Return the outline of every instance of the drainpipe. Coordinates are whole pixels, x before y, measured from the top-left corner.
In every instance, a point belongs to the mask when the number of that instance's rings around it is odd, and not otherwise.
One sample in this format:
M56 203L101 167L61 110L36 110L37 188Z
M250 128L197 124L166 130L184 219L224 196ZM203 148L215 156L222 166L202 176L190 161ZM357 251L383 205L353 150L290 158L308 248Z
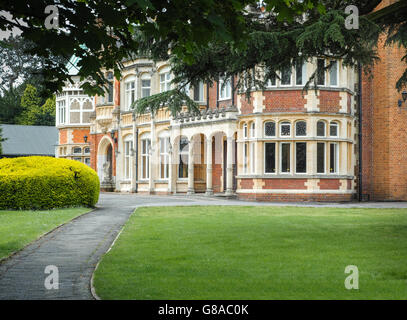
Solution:
M358 177L358 200L361 201L363 200L362 193L362 68L360 63L358 63L358 110L359 114L358 129L358 142L359 146L358 150L359 154Z
M135 164L135 181L136 179L135 188L135 193L138 193L138 155L139 151L138 148L139 136L139 132L138 128L136 128L135 133L135 140L136 138L135 145L135 155L136 159Z

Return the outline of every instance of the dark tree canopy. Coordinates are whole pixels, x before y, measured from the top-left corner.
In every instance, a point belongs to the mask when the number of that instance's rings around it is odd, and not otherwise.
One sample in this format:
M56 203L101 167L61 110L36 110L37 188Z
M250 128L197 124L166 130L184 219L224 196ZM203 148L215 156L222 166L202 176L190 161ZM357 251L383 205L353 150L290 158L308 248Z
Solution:
M250 78L250 72L254 67L263 65L267 67L266 79L273 76L276 70L293 63L298 63L310 57L323 56L342 59L346 65L362 64L368 68L375 61L377 40L380 34L389 31L388 43L396 43L406 47L406 22L407 10L406 1L399 1L372 14L372 10L383 1L377 0L363 0L356 2L361 14L359 30L346 30L345 25L345 6L356 3L349 0L261 0L265 12L260 12L257 0L193 0L189 1L179 0L164 1L160 0L59 0L41 0L37 1L15 0L1 0L2 6L20 22L0 17L0 29L9 30L17 25L22 31L22 37L33 42L35 46L29 50L33 54L44 57L49 67L43 71L49 92L56 92L68 78L64 63L55 61L50 57L59 56L68 61L73 54L81 58L79 65L81 78L93 80L83 87L90 94L101 93L105 80L102 69L113 69L119 79L123 60L144 54L154 59L166 59L170 50L172 67L178 82L212 81L223 75L247 73L251 82L259 80ZM59 30L44 28L45 8L49 5L57 5L59 9ZM398 89L405 85L407 76L398 82Z

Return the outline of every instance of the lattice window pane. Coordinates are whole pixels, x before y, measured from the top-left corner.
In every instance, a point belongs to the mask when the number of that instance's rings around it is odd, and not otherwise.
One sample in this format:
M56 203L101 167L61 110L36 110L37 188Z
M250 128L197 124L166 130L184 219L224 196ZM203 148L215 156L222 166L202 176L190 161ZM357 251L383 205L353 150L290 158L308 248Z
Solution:
M283 123L282 125L281 123L281 136L290 136L290 124Z
M296 123L296 136L306 136L306 122L304 121L300 121Z
M265 136L275 136L275 123L273 122L269 122L265 123Z
M319 121L317 124L317 136L325 136L325 123L323 121Z

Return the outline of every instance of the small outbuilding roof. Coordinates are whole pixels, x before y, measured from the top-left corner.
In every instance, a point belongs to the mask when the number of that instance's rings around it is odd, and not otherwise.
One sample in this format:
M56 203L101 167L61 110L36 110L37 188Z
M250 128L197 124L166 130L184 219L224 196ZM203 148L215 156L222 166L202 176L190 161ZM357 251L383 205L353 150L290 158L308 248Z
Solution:
M55 147L58 143L58 129L53 126L42 126L20 125L1 124L3 138L8 139L2 143L2 156L12 156L35 155L42 155L55 156Z

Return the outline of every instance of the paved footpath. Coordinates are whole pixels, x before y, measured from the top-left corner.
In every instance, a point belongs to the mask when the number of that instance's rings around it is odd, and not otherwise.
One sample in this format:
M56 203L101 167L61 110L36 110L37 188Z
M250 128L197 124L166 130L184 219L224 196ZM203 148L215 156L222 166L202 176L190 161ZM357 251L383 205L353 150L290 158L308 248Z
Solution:
M96 210L92 211L57 229L31 244L11 258L0 264L0 299L93 299L90 290L90 281L94 268L101 257L108 249L120 230L136 207L143 206L205 205L224 205L291 206L342 207L407 208L407 203L402 202L394 203L361 203L339 204L297 203L259 203L200 196L143 196L131 194L102 193ZM44 273L47 265L54 265L58 267L59 273L59 290L47 290L44 285L44 280L49 275Z

